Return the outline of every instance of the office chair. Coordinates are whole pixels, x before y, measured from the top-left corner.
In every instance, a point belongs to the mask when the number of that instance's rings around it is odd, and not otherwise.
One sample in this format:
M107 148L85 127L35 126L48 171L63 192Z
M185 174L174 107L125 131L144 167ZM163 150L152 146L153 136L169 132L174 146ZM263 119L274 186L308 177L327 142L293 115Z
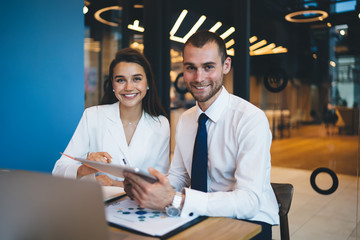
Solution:
M283 183L271 183L273 189L275 193L278 203L279 207L280 227L281 240L288 240L290 239L288 222L288 214L290 207L292 199L293 193L293 187L291 184Z

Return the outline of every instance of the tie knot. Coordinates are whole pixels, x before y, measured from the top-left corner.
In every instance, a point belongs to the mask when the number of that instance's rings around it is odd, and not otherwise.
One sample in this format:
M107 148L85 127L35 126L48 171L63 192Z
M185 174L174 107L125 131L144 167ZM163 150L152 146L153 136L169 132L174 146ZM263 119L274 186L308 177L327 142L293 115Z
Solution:
M204 125L208 119L207 115L204 113L202 113L199 117L198 121L199 125Z

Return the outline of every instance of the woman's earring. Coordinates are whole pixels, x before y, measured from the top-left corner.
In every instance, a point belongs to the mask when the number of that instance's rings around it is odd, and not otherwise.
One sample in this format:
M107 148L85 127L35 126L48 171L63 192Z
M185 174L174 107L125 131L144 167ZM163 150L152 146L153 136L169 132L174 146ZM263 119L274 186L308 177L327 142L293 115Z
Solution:
M149 90L149 86L147 86L147 90Z
M115 92L114 88L112 91Z

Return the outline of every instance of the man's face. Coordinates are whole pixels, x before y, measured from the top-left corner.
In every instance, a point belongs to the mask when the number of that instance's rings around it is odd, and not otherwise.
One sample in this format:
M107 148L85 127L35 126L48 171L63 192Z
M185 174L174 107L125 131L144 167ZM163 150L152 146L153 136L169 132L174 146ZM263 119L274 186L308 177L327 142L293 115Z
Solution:
M223 82L223 75L230 71L231 63L231 59L227 58L223 64L222 63L217 44L214 42L208 42L201 48L196 47L191 44L186 45L184 49L183 71L184 75L184 80L188 89L198 103L201 109L204 111L213 103L221 91Z

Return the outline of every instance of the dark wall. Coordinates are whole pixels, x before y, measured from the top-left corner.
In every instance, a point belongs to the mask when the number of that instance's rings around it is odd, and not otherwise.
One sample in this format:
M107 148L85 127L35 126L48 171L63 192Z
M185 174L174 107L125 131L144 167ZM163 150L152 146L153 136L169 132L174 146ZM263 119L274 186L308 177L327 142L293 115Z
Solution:
M83 40L84 36L84 19L82 11L84 2L80 0L68 0L58 1L36 0L32 1L12 0L2 4L0 11L0 57L1 61L0 70L0 103L1 107L0 128L0 168L20 169L47 172L51 171L55 162L60 156L59 152L64 150L76 127L84 108Z

